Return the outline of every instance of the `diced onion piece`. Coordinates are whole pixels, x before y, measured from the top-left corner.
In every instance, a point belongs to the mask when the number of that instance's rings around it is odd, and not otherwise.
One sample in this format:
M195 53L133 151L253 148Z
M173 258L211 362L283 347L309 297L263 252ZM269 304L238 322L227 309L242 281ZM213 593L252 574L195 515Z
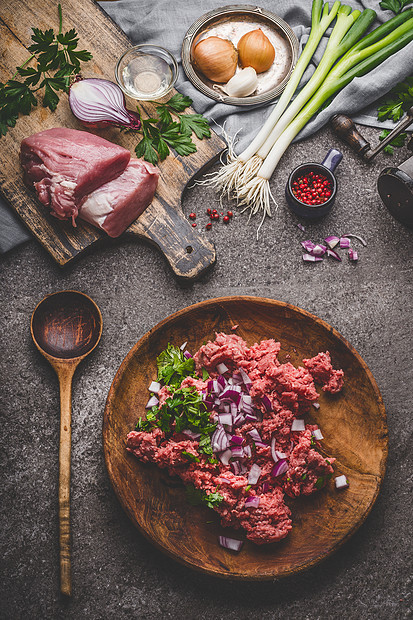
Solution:
M349 248L350 246L350 239L347 237L342 236L340 239L340 248L345 249Z
M146 405L146 409L150 409L154 406L158 405L159 401L157 397L155 396L151 396Z
M302 255L302 257L305 262L320 262L324 259L323 258L319 256L315 256L307 253Z
M292 421L291 431L305 431L305 423L303 419L296 419Z
M263 441L257 429L255 428L254 428L247 432L247 433L252 439L254 442L255 443L259 445L266 445Z
M311 240L306 240L301 242L302 247L303 247L306 252L312 253L313 249L314 249L315 245Z
M183 351L185 350L187 345L187 341L185 342L180 346L180 350Z
M349 248L348 253L349 259L352 261L358 261L358 255L357 251L356 251L351 248Z
M219 458L223 465L227 466L228 464L229 466L229 461L233 455L232 456L232 452L230 449L226 449L226 450L222 452L219 454Z
M315 439L318 440L318 441L323 439L324 438L320 429L316 429L312 431L312 434Z
M326 253L327 247L321 244L316 244L313 248L311 252L312 255L317 256L322 256Z
M241 376L244 385L251 385L252 383L251 379L245 371L244 369L240 368L238 370Z
M153 381L152 381L148 389L149 391L157 395L161 388L161 384L159 382Z
M302 232L305 232L306 230L304 226L300 223L298 223L297 226Z
M288 465L287 460L279 460L274 466L271 472L272 477L277 477L286 473L288 469Z
M232 427L232 421L233 423L232 415L229 413L220 413L218 416L220 424L224 426L225 425L231 427Z
M257 483L260 476L262 470L260 466L256 464L253 464L248 475L248 483L253 485Z
M251 447L250 445L246 445L245 447L244 445L244 457L249 458L251 458L252 454Z
M360 236L355 234L345 234L341 236L345 237L354 238L358 240L362 243L363 246L367 246L367 244L365 240Z
M280 451L276 450L275 453L277 457L279 460L283 460L287 458L287 455L284 453Z
M243 458L244 454L244 451L242 446L238 446L234 445L235 446L231 446L231 448L232 456L235 458Z
M228 371L229 370L227 366L223 363L221 363L216 366L216 368L217 372L221 375Z
M199 439L201 435L199 432L195 432L190 429L185 429L181 432L184 434L194 440Z
M313 404L312 402L312 406L317 410L320 408L320 404L318 402L314 402Z
M193 357L189 351L185 350L183 354L186 359L191 359Z
M327 256L329 256L340 262L342 261L341 257L339 255L336 251L331 249L327 249Z
M271 411L272 409L272 405L271 401L267 395L264 395L262 398L262 403L267 411Z
M238 552L239 552L243 545L243 541L222 536L219 536L219 544L224 548Z
M340 242L340 238L336 236L332 235L330 235L324 239L325 242L331 250Z
M342 476L335 477L335 485L337 489L349 488L349 485L348 481L345 475L340 475Z
M260 498L257 496L250 496L246 498L245 503L245 507L250 508L258 508L260 504Z
M231 442L235 445L242 445L244 442L245 441L243 437L238 435L233 435L231 438Z

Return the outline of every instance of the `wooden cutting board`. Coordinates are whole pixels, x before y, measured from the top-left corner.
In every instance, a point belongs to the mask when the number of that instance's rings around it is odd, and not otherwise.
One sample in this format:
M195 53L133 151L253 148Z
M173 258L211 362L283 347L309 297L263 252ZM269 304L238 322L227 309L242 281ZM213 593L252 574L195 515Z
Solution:
M198 234L184 216L181 207L182 194L190 179L217 159L226 145L213 131L211 138L200 141L193 135L198 151L186 158L172 154L159 165L160 175L157 191L153 202L129 228L127 233L147 240L159 248L178 277L190 280L198 278L216 259L214 246L205 237ZM57 110L53 113L40 105L27 116L22 116L6 136L0 138L1 152L0 191L43 246L62 267L95 243L108 239L104 233L79 220L77 228L73 228L70 222L57 221L37 200L34 193L24 185L19 160L20 143L24 137L49 128L61 126L84 129L70 111L67 94L61 94ZM131 44L128 38L93 0L64 0L62 4L63 16L63 32L75 27L79 37L79 49L88 49L93 55L93 60L83 65L83 77L102 77L114 81L114 69L117 59ZM58 30L58 2L54 0L37 0L33 4L18 0L4 0L0 4L0 81L5 82L14 75L16 67L31 56L27 49L31 42L32 27ZM128 149L133 153L139 139L137 135L122 133L115 127L93 132ZM154 106L149 103L139 103L144 116L153 116Z

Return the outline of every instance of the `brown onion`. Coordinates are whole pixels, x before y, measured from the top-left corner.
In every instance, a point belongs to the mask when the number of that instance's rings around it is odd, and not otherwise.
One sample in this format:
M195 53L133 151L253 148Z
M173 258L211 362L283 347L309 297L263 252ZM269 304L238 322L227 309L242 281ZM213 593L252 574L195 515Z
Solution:
M266 35L262 32L261 28L245 33L241 38L238 44L238 51L240 63L242 67L246 67L250 66L254 68L258 74L268 70L271 66L275 57L275 51L273 46Z
M229 40L214 36L212 36L200 41L195 47L192 56L195 67L205 75L211 81L220 83L227 82L235 74L238 58L237 50Z

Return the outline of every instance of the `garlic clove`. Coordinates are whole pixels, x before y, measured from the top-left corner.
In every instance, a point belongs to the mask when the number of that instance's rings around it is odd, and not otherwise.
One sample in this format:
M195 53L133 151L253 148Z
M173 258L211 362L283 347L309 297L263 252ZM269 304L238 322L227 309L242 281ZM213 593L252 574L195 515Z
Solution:
M257 73L253 67L246 67L234 75L222 89L231 97L244 97L250 95L256 90L258 83Z

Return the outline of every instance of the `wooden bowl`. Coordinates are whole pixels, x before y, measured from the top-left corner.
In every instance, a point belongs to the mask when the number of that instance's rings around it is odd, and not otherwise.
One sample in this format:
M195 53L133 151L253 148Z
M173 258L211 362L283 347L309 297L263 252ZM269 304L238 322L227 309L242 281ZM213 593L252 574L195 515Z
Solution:
M315 565L339 548L363 523L376 500L385 471L388 438L385 410L377 384L363 359L342 336L325 322L303 310L282 302L255 297L227 297L202 302L184 309L163 320L151 330L132 348L119 368L109 393L104 414L103 438L105 459L110 479L121 504L134 523L147 538L168 555L190 567L217 576L230 579L261 580L278 578L293 574ZM311 412L306 420L318 423L325 438L322 443L325 454L336 458L335 475L345 474L350 482L348 490L335 490L334 480L330 480L326 488L310 497L288 501L292 511L293 529L287 538L278 543L257 546L247 540L239 555L221 548L218 543L219 533L239 537L241 533L222 528L217 514L205 507L194 507L187 503L183 484L152 464L143 464L126 451L125 437L135 426L139 416L144 415L150 381L156 378L156 356L170 343L179 345L188 340L187 350L194 351L206 340L213 339L217 331L229 332L237 324L235 332L246 340L249 345L262 339L273 338L281 342L280 361L288 359L295 365L321 351L330 351L334 368L342 368L345 373L345 388L335 397L320 391L320 410Z

